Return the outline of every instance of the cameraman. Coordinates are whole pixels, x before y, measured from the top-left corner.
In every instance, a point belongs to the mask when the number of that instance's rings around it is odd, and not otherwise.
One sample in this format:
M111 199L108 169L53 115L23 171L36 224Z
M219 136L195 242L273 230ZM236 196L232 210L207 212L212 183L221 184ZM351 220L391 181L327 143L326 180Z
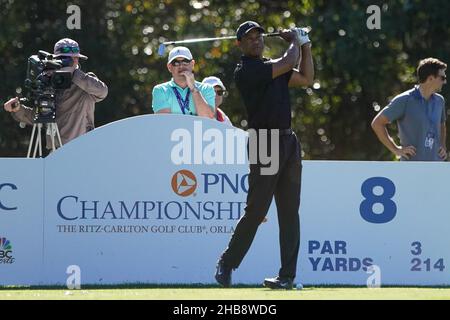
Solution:
M64 144L85 133L94 129L94 119L95 103L101 101L107 96L108 90L106 84L101 81L92 72L84 73L79 66L79 59L87 59L87 56L80 54L80 49L77 42L69 38L65 38L58 41L54 47L54 52L55 58L60 58L69 57L74 61L71 66L61 68L58 70L72 72L72 83L69 89L63 90L57 90L55 97L56 113L56 120L63 145ZM34 113L33 109L20 104L17 97L10 100L4 104L4 109L11 113L12 117L17 121L32 125L34 124L33 119ZM48 150L52 148L51 138L47 133L46 140L46 146ZM56 147L59 147L59 142L55 140Z

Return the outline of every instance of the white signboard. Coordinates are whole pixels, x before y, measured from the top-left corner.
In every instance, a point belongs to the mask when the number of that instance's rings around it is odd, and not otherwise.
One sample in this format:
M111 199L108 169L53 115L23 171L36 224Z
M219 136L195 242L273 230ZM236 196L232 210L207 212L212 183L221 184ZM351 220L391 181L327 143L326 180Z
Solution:
M19 284L67 284L68 270L76 270L82 284L171 283L214 283L215 262L228 243L238 219L244 211L247 191L246 134L216 121L181 115L146 115L118 121L97 129L74 140L44 159L0 159L2 178L0 182L0 239L6 238L12 246L13 263L0 263L0 285ZM364 285L368 283L387 285L450 285L447 246L450 241L449 205L446 201L445 182L450 180L450 172L446 163L415 163L304 161L300 215L301 221L301 243L297 280L305 284L341 284ZM277 217L274 203L268 213L268 221L260 226L251 249L233 276L233 283L258 284L266 277L276 275L280 266Z
M37 284L42 281L43 263L43 237L44 197L43 159L10 159L0 158L0 285L22 285Z

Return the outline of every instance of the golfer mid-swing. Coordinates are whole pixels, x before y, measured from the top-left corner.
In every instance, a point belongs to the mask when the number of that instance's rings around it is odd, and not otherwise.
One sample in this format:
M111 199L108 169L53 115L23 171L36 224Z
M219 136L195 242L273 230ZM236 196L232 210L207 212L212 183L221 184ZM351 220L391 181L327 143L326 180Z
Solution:
M258 139L264 139L267 147L274 133L279 142L279 148L276 155L279 159L279 168L276 173L268 175L261 171L264 166L258 157L256 163L250 162L249 187L245 212L236 227L228 246L219 259L215 276L217 282L226 287L230 287L232 270L238 267L249 249L259 225L265 217L274 196L276 202L279 225L279 235L281 255L281 268L277 277L265 279L264 286L274 289L292 289L296 274L300 237L299 215L301 172L301 148L296 136L291 129L291 107L288 87L300 87L312 85L314 73L310 41L306 32L299 28L281 31L279 36L289 43L289 47L282 58L274 60L263 58L264 43L263 38L264 29L254 21L247 21L240 25L236 35L238 45L243 54L241 63L237 67L234 74L237 87L247 110L249 127L256 131ZM260 146L259 142L250 139L248 143ZM259 135L265 129L270 132L265 135Z

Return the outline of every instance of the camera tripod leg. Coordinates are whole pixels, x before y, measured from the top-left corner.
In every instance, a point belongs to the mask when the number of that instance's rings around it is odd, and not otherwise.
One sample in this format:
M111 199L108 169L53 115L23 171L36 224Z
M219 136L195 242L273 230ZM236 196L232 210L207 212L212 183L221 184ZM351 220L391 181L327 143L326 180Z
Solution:
M33 156L31 157L36 158L37 153L42 159L42 130L44 127L43 123L34 123L33 127L30 140L28 149L27 158L30 158L32 149L34 144ZM62 142L60 134L58 127L56 123L47 123L47 133L50 137L52 152L56 150L56 148L62 146ZM55 140L55 133L56 135L56 143ZM55 144L58 143L58 146Z
M52 145L52 151L55 151L57 147L61 147L62 145L60 134L57 123L50 123L46 126L48 126L47 134L51 136L50 137ZM55 134L56 136L56 143L55 142ZM58 143L58 146L56 146L56 144L57 143Z
M63 146L62 145L62 142L59 130L57 123L55 123L54 126L55 126L55 130L57 135L57 140L58 138L57 142L59 143L59 147Z
M34 150L33 157L34 158L36 158L37 149L39 149L39 157L43 158L42 157L42 143L41 132L43 124L39 123L37 125L38 132L37 130L37 137Z
M54 128L54 124L50 123L49 126L50 135L52 146L52 151L53 153L56 149L55 144L55 135L53 133Z
M31 136L30 138L28 151L27 156L27 158L30 158L31 152L34 136L36 129L36 124L34 124L32 130Z
M42 124L39 124L39 136L38 140L39 146L39 157L42 158L42 133L41 133L43 126Z

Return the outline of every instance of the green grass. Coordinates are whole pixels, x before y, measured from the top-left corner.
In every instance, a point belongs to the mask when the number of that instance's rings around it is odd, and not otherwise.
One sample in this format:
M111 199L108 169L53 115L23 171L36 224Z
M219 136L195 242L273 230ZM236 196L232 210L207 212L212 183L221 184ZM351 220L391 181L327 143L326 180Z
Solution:
M20 299L53 300L106 300L110 299L181 300L297 300L388 300L397 299L401 300L428 299L433 300L450 299L450 288L405 288L401 287L372 289L364 288L326 287L307 287L302 290L282 291L275 291L264 288L253 288L245 287L228 289L209 287L194 288L190 287L119 288L83 288L79 290L73 290L49 288L45 289L25 288L0 288L0 300Z

